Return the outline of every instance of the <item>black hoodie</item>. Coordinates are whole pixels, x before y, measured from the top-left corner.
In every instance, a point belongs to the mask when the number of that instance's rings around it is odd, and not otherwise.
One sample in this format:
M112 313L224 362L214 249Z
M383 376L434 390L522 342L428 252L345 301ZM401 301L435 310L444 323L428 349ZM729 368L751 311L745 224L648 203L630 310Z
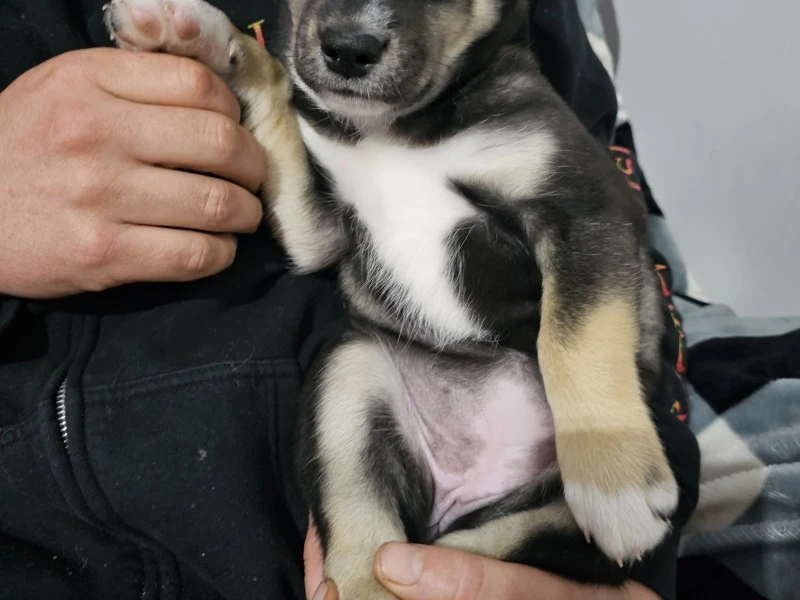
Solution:
M105 292L46 302L0 297L0 598L17 600L246 599L302 599L302 549L307 513L291 473L292 436L299 385L312 357L344 327L343 305L331 272L300 278L287 273L286 258L265 230L241 238L235 264L221 274L194 283L130 285ZM573 1L533 0L528 35L555 87L601 144L611 144L617 106L613 85L589 46ZM103 0L0 1L0 91L23 72L57 54L81 48L111 45L100 17ZM666 368L662 409L655 414L683 493L676 526L681 527L697 500L699 450L687 427L670 410L683 383L672 375L680 338L665 303L665 317L671 325L663 344ZM272 40L279 0L242 1L216 2L240 28ZM673 598L677 544L675 536L634 570L634 577L668 598Z

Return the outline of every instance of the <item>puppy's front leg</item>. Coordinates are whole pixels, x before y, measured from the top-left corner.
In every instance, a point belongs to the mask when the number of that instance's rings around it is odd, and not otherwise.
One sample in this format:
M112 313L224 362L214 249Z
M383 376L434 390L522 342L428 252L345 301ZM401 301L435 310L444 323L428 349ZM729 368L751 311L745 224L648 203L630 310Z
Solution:
M223 12L201 0L112 0L106 7L105 26L119 47L141 51L162 51L195 59L205 64L225 80L243 104L243 124L267 151L270 162L262 188L263 196L273 229L297 269L304 272L317 270L337 262L346 248L346 237L338 216L316 199L308 157L291 103L292 85L282 65L251 37L237 30Z
M677 506L678 488L645 401L639 380L636 358L639 332L635 300L620 290L581 290L579 272L552 269L545 273L542 303L542 321L538 344L539 358L549 404L553 412L557 452L567 502L581 528L607 555L620 563L638 558L661 542L669 528L667 519Z
M325 576L333 580L338 588L341 600L386 600L393 598L375 579L373 567L375 554L382 544L392 541L407 541L400 505L409 495L418 496L417 483L403 471L414 463L393 423L391 406L402 399L403 382L388 352L378 344L366 339L350 339L335 349L320 371L309 383L313 391L307 409L309 413L303 421L305 430L300 437L299 468L323 545Z
M301 272L315 271L338 262L347 247L347 239L341 219L330 206L325 205L317 198L308 155L291 102L292 89L290 80L282 65L259 46L256 40L236 31L233 51L234 63L226 79L245 107L244 125L268 152L271 164L262 190L273 230L292 260L296 269Z

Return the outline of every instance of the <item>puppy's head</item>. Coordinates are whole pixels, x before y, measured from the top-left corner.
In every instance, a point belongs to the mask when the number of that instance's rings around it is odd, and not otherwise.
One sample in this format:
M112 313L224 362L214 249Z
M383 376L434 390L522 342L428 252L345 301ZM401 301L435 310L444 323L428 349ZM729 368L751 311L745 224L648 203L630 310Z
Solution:
M323 110L355 122L389 121L420 108L440 94L467 60L490 60L490 48L485 42L493 37L509 37L518 28L524 0L290 0L291 20L291 38L284 50L296 85L305 91ZM472 56L470 51L483 41L486 46L482 56Z

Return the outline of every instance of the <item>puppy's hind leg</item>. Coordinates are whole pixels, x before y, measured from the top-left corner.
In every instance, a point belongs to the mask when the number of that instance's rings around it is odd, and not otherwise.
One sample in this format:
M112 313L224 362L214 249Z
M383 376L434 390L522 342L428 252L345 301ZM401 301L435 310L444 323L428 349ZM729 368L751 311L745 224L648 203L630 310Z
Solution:
M502 515L467 529L460 529L446 534L436 541L435 545L462 550L489 558L531 566L571 579L587 583L615 585L623 582L627 573L607 557L594 545L587 544L568 506L562 498L545 505Z
M379 547L386 542L408 540L403 518L413 513L418 522L425 511L425 483L420 465L411 455L394 418L393 406L404 399L402 378L387 349L366 337L353 337L334 349L310 383L312 389L300 438L299 469L323 546L325 576L333 580L338 588L341 600L388 600L394 597L384 590L374 577L374 557Z

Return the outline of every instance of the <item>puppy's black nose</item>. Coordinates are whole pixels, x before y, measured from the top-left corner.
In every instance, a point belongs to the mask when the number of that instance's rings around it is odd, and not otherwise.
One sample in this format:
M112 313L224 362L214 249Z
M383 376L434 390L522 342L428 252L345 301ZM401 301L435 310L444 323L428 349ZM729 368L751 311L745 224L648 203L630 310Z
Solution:
M332 71L347 78L360 78L366 76L372 66L380 61L385 45L375 36L361 32L327 28L321 32L321 49L328 68Z

